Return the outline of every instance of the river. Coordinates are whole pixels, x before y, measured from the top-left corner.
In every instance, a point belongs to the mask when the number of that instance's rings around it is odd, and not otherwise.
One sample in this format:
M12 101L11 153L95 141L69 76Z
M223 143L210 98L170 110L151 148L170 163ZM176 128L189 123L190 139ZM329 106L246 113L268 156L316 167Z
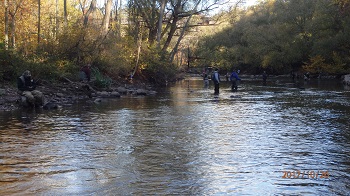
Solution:
M350 91L337 82L313 80L299 88L295 88L282 80L269 81L268 86L262 86L260 81L247 79L242 81L237 92L230 92L229 83L222 82L219 96L213 96L213 84L208 89L203 87L203 81L199 78L189 78L167 88L159 89L157 96L137 97L124 96L118 99L105 100L99 104L87 104L83 102L51 111L40 110L34 111L20 110L0 113L0 195L348 195L350 191Z

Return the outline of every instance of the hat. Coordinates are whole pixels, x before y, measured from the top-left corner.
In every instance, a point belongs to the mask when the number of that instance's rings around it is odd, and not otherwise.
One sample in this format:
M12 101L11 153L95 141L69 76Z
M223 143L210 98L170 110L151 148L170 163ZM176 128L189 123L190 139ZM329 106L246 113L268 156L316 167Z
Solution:
M31 77L31 74L29 70L26 70L23 74L24 77Z

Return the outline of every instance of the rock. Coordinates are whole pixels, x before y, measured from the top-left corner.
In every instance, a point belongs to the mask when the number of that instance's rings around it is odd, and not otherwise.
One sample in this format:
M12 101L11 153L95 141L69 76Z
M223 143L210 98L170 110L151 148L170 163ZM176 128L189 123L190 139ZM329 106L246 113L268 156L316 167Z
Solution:
M103 101L99 98L96 98L94 101L94 103L99 103Z
M148 91L148 95L156 95L158 93L155 91Z
M64 94L62 93L56 93L56 96L59 97L64 97Z
M0 89L0 96L5 95L6 94L6 90L4 89Z
M110 96L115 98L115 97L119 98L121 96L119 92L116 92L114 91L110 93Z
M135 92L136 95L147 95L148 91L144 89L137 89Z
M118 87L117 90L120 94L127 94L127 89L123 87Z
M348 86L350 86L350 74L346 75L344 75L343 78L343 83Z
M19 101L21 106L24 107L28 107L29 105L25 96L21 96Z
M50 102L46 103L43 107L43 109L48 110L54 109L58 109L58 104L53 102Z
M46 100L50 100L50 104L42 106L43 109L56 109L62 107L71 105L76 103L80 99L85 99L87 94L83 92L91 92L90 99L86 100L92 103L98 103L105 100L102 98L117 98L124 94L141 95L153 95L158 92L152 90L152 86L148 86L144 84L120 84L108 90L112 92L103 91L102 93L95 90L87 84L83 84L75 82L67 83L54 83L43 81L42 86L39 86L40 90L44 95ZM33 107L28 104L26 98L19 95L16 87L12 85L2 84L0 88L0 110L11 110L16 109L22 107Z
M103 91L99 92L97 92L97 96L103 98L116 98L120 97L120 93L115 91L111 92Z
M109 93L105 91L100 91L102 92L98 92L97 94L99 97L106 98L110 97Z

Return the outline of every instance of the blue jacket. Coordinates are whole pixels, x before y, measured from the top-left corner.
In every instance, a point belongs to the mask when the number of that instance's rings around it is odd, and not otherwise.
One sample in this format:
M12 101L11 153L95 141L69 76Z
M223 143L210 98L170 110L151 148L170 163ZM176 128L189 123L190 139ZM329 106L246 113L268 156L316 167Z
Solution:
M217 84L220 83L220 76L218 72L219 71L214 71L214 73L212 75L212 81Z
M237 80L241 80L236 72L235 71L233 72L232 73L230 77L230 80L233 81L233 79Z

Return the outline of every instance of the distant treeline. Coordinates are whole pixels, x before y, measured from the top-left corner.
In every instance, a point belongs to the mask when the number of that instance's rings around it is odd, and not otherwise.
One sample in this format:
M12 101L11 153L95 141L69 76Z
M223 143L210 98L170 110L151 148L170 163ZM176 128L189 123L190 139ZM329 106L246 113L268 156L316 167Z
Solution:
M233 68L244 70L250 73L260 73L264 70L276 74L283 74L293 72L309 72L312 74L325 74L340 75L350 72L350 0L266 0L254 6L244 9L234 9L220 15L222 21L229 21L229 23L223 30L204 37L199 42L195 52L197 56L205 57L211 61L198 62L220 67L221 70L229 70Z

